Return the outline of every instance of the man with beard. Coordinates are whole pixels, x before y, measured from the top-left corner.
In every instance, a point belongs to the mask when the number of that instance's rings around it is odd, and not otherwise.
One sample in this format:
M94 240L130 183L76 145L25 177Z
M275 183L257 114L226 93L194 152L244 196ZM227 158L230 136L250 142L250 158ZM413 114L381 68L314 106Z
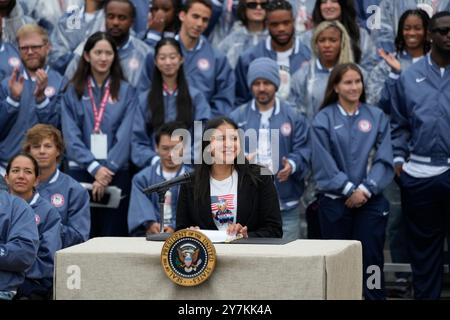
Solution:
M130 34L131 29L133 25L136 14L136 10L133 4L130 0L109 0L105 2L104 11L106 32L110 34L114 39L117 45L121 65L126 79L132 86L136 87L140 78L144 63L145 58L152 49L142 41ZM69 80L74 75L80 59L85 43L84 41L76 48L74 57L67 68L65 75Z
M311 56L310 51L295 35L294 20L292 8L289 2L282 0L277 0L268 4L266 11L266 24L270 35L267 39L263 40L256 46L247 50L240 56L235 70L236 78L236 98L235 105L239 106L251 100L251 93L250 89L247 85L247 71L250 63L257 58L262 57L267 57L276 61L279 67L279 71L281 83L277 95L280 99L286 99L289 93L291 76L299 69L302 63L310 59Z
M408 241L413 277L414 295L416 299L439 299L442 289L443 267L448 261L444 261L444 242L447 237L447 244L450 245L450 202L448 197L450 190L450 27L450 11L443 11L432 17L427 35L431 41L431 52L425 57L402 73L398 81L391 102L392 117L391 121L395 168L402 193L402 204L406 219Z
M307 172L311 152L308 142L309 138L307 121L299 111L276 97L276 92L280 85L279 66L274 60L266 57L262 57L253 61L249 67L247 81L253 95L254 99L234 111L230 116L244 132L257 132L257 141L251 141L245 145L245 152L250 161L255 162L266 167L276 176L275 185L279 196L283 231L283 239L290 240L297 240L300 235L300 212L299 201L304 189L304 178Z
M52 124L57 128L60 124L60 103L61 93L65 83L62 76L46 65L48 53L50 49L47 32L42 28L36 25L24 25L17 33L17 41L21 60L24 68L15 67L11 76L3 80L0 87L0 174L4 175L4 166L9 160L20 151L20 144L25 133L29 128L38 123Z

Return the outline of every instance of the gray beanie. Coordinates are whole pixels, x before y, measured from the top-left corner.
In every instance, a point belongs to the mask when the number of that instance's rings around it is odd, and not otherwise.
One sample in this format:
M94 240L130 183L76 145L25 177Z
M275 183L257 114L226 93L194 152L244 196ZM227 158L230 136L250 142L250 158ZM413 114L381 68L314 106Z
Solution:
M256 59L250 63L247 76L247 84L250 89L254 81L260 78L265 79L273 83L278 90L280 84L279 67L276 61L266 57L262 57Z

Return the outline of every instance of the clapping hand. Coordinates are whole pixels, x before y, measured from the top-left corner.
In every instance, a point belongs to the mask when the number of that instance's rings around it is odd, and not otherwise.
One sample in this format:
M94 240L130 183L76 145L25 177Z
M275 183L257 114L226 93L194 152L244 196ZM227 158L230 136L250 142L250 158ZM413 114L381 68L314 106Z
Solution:
M21 73L18 77L19 70L18 66L17 68L16 66L13 70L12 74L8 82L8 84L11 95L12 98L17 101L20 100L24 87L24 83L25 79L23 75Z

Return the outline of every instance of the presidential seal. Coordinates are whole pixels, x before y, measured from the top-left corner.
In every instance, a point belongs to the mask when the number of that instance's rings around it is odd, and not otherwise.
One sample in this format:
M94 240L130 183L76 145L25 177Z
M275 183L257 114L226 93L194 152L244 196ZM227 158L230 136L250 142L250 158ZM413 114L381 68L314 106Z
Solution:
M211 275L215 267L216 259L216 253L215 248L210 239L198 231L185 229L176 232L167 239L164 244L161 253L161 261L163 269L168 278L177 285L190 287L199 285L208 279Z

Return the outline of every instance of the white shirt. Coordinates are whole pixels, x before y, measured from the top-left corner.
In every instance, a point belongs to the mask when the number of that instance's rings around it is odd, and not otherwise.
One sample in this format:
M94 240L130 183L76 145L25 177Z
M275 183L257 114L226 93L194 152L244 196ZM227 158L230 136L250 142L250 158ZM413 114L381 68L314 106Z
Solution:
M170 189L165 193L164 212L164 225L168 226L171 222L171 220L173 215L172 210L172 194L170 190ZM163 177L167 180L169 180L175 178L177 174L177 172L167 172L163 170L162 173Z
M258 143L258 147L257 162L262 165L268 168L272 172L274 172L273 168L272 159L271 148L270 125L269 120L272 115L274 111L273 107L266 111L259 111L261 115Z
M238 176L237 172L235 169L231 176L221 181L215 179L211 177L210 182L211 210L213 220L218 230L226 230L229 224L236 223L237 207Z
M279 66L280 83L280 87L278 88L277 95L280 99L286 100L288 98L290 90L291 75L290 74L290 62L289 58L292 53L293 48L283 52L277 52L277 62Z

